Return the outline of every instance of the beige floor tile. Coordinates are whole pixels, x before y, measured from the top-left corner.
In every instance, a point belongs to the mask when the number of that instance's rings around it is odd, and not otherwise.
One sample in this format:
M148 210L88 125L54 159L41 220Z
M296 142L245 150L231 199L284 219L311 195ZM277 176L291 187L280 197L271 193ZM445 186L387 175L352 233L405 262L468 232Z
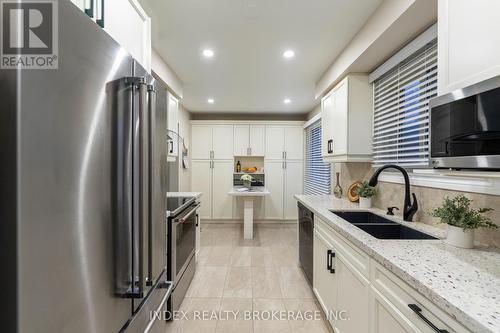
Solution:
M188 320L180 323L179 328L177 332L182 333L215 333L217 325L218 320Z
M233 298L222 298L221 307L221 311L231 311L235 313L228 314L228 319L231 315L233 320L242 320L246 318L251 318L251 312L253 308L253 299Z
M228 246L213 246L211 249L210 253L205 263L206 266L228 266L230 263L231 257L234 250L234 247Z
M286 311L286 308L283 299L279 299L259 298L254 298L253 301L253 310L259 312L259 313L263 312L278 311ZM261 318L254 318L257 319L263 319Z
M252 250L252 259L251 263L252 267L274 267L274 264L272 259L272 255L270 247L264 246L260 246L262 247L253 247Z
M283 298L313 298L313 294L309 285L300 267L279 267L280 275L280 286L283 294Z
M215 229L207 226L208 227L203 227L200 231L200 242L201 246L212 246L217 245L217 233Z
M253 298L282 298L282 295L280 287L280 277L279 272L276 268L272 267L252 267L252 282Z
M237 238L238 232L237 228L233 225L229 225L229 226L220 227L216 229L216 245L221 246L235 246Z
M230 267L226 279L223 293L223 297L240 298L252 298L252 273L250 267Z
M216 332L219 333L253 333L253 321L249 320L230 320L226 321L222 320L219 320L217 324Z
M279 246L271 246L270 249L272 255L273 261L275 267L298 267L298 253L297 248L289 245L283 245Z
M224 288L227 271L227 267L199 266L198 265L196 273L187 292L186 297L222 297L223 292Z
M210 254L212 247L208 246L201 246L197 257L197 265L200 266L205 266Z
M310 332L319 333L330 333L330 331L327 327L326 325L328 325L322 320L291 320L290 319L289 324L293 333L312 333Z
M252 254L252 247L246 247L248 246L243 247L235 247L231 256L231 266L244 267L249 267L251 266Z
M262 321L256 320L258 321L254 321L254 333L290 333L291 331L290 325L289 325L288 321L284 320L276 320Z

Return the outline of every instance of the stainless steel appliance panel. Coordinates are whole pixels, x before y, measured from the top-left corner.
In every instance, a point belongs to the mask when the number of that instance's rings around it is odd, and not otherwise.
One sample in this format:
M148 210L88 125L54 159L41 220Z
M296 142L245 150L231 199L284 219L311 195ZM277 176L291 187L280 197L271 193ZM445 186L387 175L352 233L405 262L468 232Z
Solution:
M18 220L19 254L19 318L20 332L117 332L132 314L130 300L120 298L113 294L114 275L113 268L113 190L112 114L108 107L109 100L105 89L108 82L131 74L132 60L126 52L69 1L59 1L59 70L27 70L19 73L21 101L19 119L19 216Z
M312 286L313 280L313 254L314 224L314 216L312 212L304 206L298 202L298 217L299 251L299 259L301 266L310 285Z
M150 181L149 185L150 197L150 212L148 242L149 243L148 270L148 277L152 284L158 282L155 281L166 266L166 262L165 249L166 245L167 201L166 195L167 189L167 144L166 140L167 134L167 95L166 90L159 81L152 79L149 97L151 99L149 104L151 108L149 113L150 125Z
M438 168L442 167L453 168L489 168L500 169L500 76L499 76L436 98L430 101L431 118L430 145L431 165Z

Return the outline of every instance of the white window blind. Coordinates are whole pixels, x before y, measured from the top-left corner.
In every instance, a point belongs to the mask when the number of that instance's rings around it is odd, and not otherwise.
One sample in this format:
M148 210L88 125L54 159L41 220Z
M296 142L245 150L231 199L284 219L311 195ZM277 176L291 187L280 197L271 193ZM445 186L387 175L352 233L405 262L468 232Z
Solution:
M386 164L396 164L406 167L416 167L429 166L429 114L428 101L437 95L437 43L435 39L423 47L411 56L374 82L374 115L373 138L373 165L377 167Z
M322 135L321 128L321 120L318 120L306 128L305 178L304 191L305 194L330 194L331 190L331 173L330 164L323 162L321 155L321 139Z

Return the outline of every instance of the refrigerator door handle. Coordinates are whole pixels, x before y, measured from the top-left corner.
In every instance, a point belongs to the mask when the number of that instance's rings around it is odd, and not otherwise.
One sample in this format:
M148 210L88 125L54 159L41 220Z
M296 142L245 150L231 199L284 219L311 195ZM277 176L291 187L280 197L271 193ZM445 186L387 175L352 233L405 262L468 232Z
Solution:
M148 136L145 141L148 142L148 178L148 199L152 198L155 187L153 174L153 170L150 170L150 167L154 166L154 150L156 146L156 92L153 85L147 85L148 102L147 115ZM154 207L152 201L148 200L148 205L147 209L148 213L147 254L148 266L147 270L146 283L147 286L151 286L155 283L153 275L153 236L153 229L154 231L153 222L154 224L152 211Z
M144 292L146 283L145 268L145 238L147 235L146 224L149 219L149 153L149 126L147 96L147 84L143 82L139 84L138 117L139 125L138 132L134 136L138 150L138 164L139 168L138 173L138 188L133 197L139 199L138 206L137 224L137 240L132 243L138 247L133 252L137 253L137 270L136 268L137 280L136 285L138 294L142 297Z

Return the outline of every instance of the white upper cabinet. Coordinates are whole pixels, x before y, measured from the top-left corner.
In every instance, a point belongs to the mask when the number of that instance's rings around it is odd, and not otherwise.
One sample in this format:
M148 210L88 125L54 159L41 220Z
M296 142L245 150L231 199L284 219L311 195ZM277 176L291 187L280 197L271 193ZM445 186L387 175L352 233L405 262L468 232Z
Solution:
M233 159L233 125L214 125L213 128L212 159Z
M224 160L233 159L233 125L192 125L192 159L213 159Z
M371 161L372 148L371 149L372 133L373 111L373 90L371 86L368 82L368 77L364 75L349 75L330 91L322 100L322 154L325 161L332 162L367 162Z
M249 155L249 144L250 130L248 125L235 125L234 128L234 153L233 151L234 156L245 156Z
M495 76L500 75L500 21L498 17L500 10L500 1L441 0L440 0L438 4L438 94L441 95L479 82Z
M143 9L137 0L104 0L104 30L110 35L128 52L149 72L151 71L151 21L149 17Z
M265 146L265 125L234 125L234 156L264 156Z
M250 155L253 156L265 156L265 125L250 125L250 129L249 131L250 137L249 141Z
M265 158L271 160L280 160L284 158L284 142L285 138L284 133L284 126L266 126L266 133Z
M303 160L304 145L303 141L304 133L304 129L300 126L295 126L293 127L285 127L284 134L285 136L284 143L285 159L290 160Z
M212 125L192 125L191 136L192 138L191 143L192 159L211 159L212 155Z
M302 126L288 126L270 125L266 127L266 140L265 158L269 160L299 160L303 159L303 153L304 149L303 142L303 130Z

